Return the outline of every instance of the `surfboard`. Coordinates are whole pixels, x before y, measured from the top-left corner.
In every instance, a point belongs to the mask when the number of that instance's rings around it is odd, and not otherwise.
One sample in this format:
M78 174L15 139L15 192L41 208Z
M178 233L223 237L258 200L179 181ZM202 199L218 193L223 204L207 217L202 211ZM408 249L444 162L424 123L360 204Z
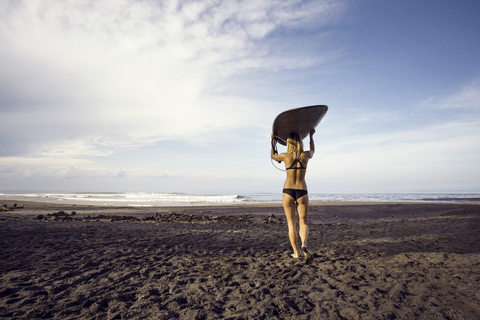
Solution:
M274 135L280 138L276 141L285 146L289 135L293 132L297 132L301 136L302 140L306 138L312 129L315 129L323 118L328 110L328 106L324 105L317 105L313 106L310 106L292 109L281 113L276 117L273 123L272 130Z

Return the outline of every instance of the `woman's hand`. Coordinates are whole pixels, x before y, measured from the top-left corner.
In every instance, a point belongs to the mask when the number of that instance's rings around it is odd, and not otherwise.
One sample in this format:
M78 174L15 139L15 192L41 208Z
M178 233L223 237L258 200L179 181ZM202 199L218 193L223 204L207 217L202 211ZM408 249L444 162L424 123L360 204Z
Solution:
M310 138L313 138L313 134L317 131L314 129L312 129L309 134L310 134Z

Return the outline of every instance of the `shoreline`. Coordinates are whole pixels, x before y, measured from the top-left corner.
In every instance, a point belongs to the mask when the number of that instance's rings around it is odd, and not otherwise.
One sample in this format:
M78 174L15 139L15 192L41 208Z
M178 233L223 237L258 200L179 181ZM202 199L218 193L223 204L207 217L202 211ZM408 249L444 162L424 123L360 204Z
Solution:
M259 219L264 219L273 215L277 218L284 219L283 207L281 203L266 203L219 205L177 206L118 206L84 205L28 201L0 200L0 206L6 206L8 210L0 211L0 220L11 219L34 219L39 215L47 216L59 212L64 212L68 215L74 213L76 218L99 215L129 216L138 217L148 217L173 213L180 213L194 215L202 215L200 214L235 216L250 215ZM358 221L362 222L380 219L426 218L448 213L449 211L472 207L480 207L477 203L413 202L389 202L331 201L327 202L317 201L309 203L309 223Z
M61 201L52 201L44 200L40 201L17 199L4 199L0 198L0 206L4 204L11 206L16 203L20 205L26 204L35 207L46 205L57 206L97 207L120 208L147 208L166 209L171 210L177 208L181 209L186 208L194 209L211 208L251 207L273 207L282 206L281 201L275 202L250 202L246 203L216 204L208 203L202 204L198 203L190 204L150 205L126 205L104 204L86 204L72 203ZM329 206L374 205L407 205L416 204L420 205L424 204L469 205L480 205L480 199L476 198L460 198L456 199L442 199L419 201L358 201L354 200L344 201L318 201L320 200L309 201L310 206Z
M220 217L224 219L228 217L243 217L248 216L250 220L255 222L274 221L279 224L286 224L283 207L281 204L262 203L252 204L223 205L152 207L120 206L78 205L56 203L6 200L0 200L0 207L5 205L10 209L6 211L0 211L0 221L19 220L37 220L41 215L45 221L53 221L57 213L62 213L58 219L77 221L109 220L117 222L121 221L154 222L161 219L167 215L176 214L178 219L188 221L201 216L207 218ZM308 224L350 223L362 223L374 221L399 221L405 219L424 219L446 215L452 211L470 208L480 208L480 205L473 203L438 203L398 202L330 202L311 202L309 206ZM188 216L194 217L189 220Z
M83 205L125 207L147 207L162 208L185 207L262 206L270 206L281 205L281 194L272 193L243 195L212 195L173 193L170 200L167 193L148 193L120 193L112 192L100 193L96 192L90 193L83 192L42 194L42 193L24 196L13 193L0 194L0 201L9 200L23 202L35 202L70 205ZM401 193L331 194L318 194L312 193L309 202L313 204L334 205L380 204L391 203L451 203L480 204L480 193Z

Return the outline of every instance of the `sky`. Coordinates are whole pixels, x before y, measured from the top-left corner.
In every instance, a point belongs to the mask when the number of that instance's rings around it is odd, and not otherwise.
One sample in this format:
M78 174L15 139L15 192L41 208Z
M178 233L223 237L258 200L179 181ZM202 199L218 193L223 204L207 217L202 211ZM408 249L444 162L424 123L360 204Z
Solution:
M270 158L270 135L273 121L278 114L288 109L320 104L329 106L329 110L315 131L316 154L308 164L307 181L309 192L480 192L480 2L476 0L392 0L333 1L327 0L193 0L114 0L110 1L62 0L0 0L0 190L26 190L180 192L203 194L238 194L281 191L286 174L273 167Z

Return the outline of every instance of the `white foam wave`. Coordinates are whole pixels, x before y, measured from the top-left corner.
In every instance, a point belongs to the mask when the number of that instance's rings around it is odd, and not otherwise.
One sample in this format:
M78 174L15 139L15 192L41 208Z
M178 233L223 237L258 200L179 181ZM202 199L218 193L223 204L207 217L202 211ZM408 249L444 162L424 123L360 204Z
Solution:
M244 202L246 198L236 195L201 195L174 193L151 193L137 192L135 193L36 193L14 194L0 194L1 198L12 199L21 199L35 201L58 201L75 204L125 205L134 206L149 206L175 204L181 205L196 204L235 204Z
M281 193L263 193L249 194L244 196L236 195L209 195L178 193L136 192L123 193L113 192L76 192L72 193L38 192L5 192L0 194L0 199L5 199L47 202L59 202L71 204L82 204L124 206L171 206L198 205L231 205L243 203L281 203ZM351 201L382 202L402 202L419 201L423 202L442 201L447 202L478 201L480 198L480 193L374 193L369 194L353 193L339 193L335 194L317 193L309 193L310 201L341 201L347 202Z

